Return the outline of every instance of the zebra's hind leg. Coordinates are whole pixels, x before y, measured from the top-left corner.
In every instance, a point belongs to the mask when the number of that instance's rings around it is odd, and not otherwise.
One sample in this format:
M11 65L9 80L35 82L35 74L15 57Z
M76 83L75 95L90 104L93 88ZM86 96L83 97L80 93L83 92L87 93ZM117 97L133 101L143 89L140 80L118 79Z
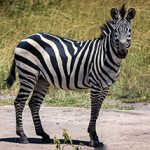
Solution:
M50 142L50 138L48 134L46 133L45 132L42 126L41 120L39 114L40 107L43 100L48 91L49 83L44 80L45 79L40 78L35 86L31 99L29 102L29 106L31 110L33 120L35 128L36 133L37 135L42 137L43 142L47 142L46 143Z
M23 126L22 118L22 114L25 104L25 103L28 98L30 94L33 89L33 86L30 86L26 84L21 83L21 86L18 94L14 102L15 109L16 115L16 134L20 136L19 141L19 143L27 144L28 142L28 140L26 134L24 133Z

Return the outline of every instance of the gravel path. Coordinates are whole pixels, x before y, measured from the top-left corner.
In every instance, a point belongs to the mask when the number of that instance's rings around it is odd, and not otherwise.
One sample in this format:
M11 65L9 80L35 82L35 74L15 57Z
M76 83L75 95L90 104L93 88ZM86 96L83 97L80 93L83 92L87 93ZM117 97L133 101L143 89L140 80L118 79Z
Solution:
M104 143L105 145L103 149L108 150L150 150L150 109L145 111L141 110L123 111L111 110L103 110L100 112L100 116L97 123L97 131L100 138ZM75 140L89 141L89 138L87 132L87 128L89 120L90 112L88 109L82 108L47 107L46 107L43 106L40 113L45 131L53 138L56 136L58 138L62 138L62 133L64 128L67 129L68 134ZM27 106L23 113L24 123L24 129L29 138L30 143L25 145L17 143L17 137L15 133L15 114L13 106L4 106L0 108L0 150L55 150L55 146L52 144L45 144L41 143L41 139L37 136L35 134L31 116L29 108ZM83 146L81 150L93 150L94 148ZM72 150L72 147L66 146L64 150ZM103 148L96 148L101 150Z

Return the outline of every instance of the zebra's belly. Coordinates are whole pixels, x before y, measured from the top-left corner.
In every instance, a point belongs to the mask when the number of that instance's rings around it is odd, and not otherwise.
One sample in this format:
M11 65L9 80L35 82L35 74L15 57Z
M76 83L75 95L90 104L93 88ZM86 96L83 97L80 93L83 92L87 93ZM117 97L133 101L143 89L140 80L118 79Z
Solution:
M78 81L76 78L75 80L75 75L73 76L70 75L69 77L69 75L65 76L58 76L57 74L51 78L45 74L46 75L42 75L43 74L45 73L41 73L41 74L43 77L49 84L59 89L70 90L81 89L85 89L90 88L90 84L89 84L87 79L84 78L84 80L80 80L78 77Z

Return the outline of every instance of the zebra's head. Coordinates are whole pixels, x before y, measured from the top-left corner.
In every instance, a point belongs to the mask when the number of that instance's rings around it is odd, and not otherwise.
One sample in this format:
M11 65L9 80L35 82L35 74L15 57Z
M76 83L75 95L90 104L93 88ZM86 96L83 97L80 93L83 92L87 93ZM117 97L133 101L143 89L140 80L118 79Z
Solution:
M128 52L128 48L130 47L131 43L131 21L135 16L136 12L134 8L130 8L126 13L125 5L123 5L120 9L120 10L115 9L117 8L112 8L111 11L111 16L113 20L112 27L113 27L112 36L112 43L113 47L116 49L119 58L123 59L127 56Z

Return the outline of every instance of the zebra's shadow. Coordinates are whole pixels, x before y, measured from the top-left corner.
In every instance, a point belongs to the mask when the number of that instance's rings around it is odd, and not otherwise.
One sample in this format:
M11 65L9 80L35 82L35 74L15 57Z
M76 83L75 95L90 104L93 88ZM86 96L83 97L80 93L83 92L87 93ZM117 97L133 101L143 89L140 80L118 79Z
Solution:
M54 144L54 139L50 139L52 140L48 143L43 143L42 140L43 139L37 138L28 138L29 142L29 144L50 144ZM75 145L82 146L86 146L91 147L89 145L89 141L76 140L72 140L72 144ZM13 137L9 138L0 138L0 142L6 142L15 143L19 143L19 138ZM106 146L104 145L96 148L94 149L96 150L106 150ZM60 143L62 144L66 143L65 144L70 144L69 140L68 142L64 142L66 141L63 139L59 139Z

